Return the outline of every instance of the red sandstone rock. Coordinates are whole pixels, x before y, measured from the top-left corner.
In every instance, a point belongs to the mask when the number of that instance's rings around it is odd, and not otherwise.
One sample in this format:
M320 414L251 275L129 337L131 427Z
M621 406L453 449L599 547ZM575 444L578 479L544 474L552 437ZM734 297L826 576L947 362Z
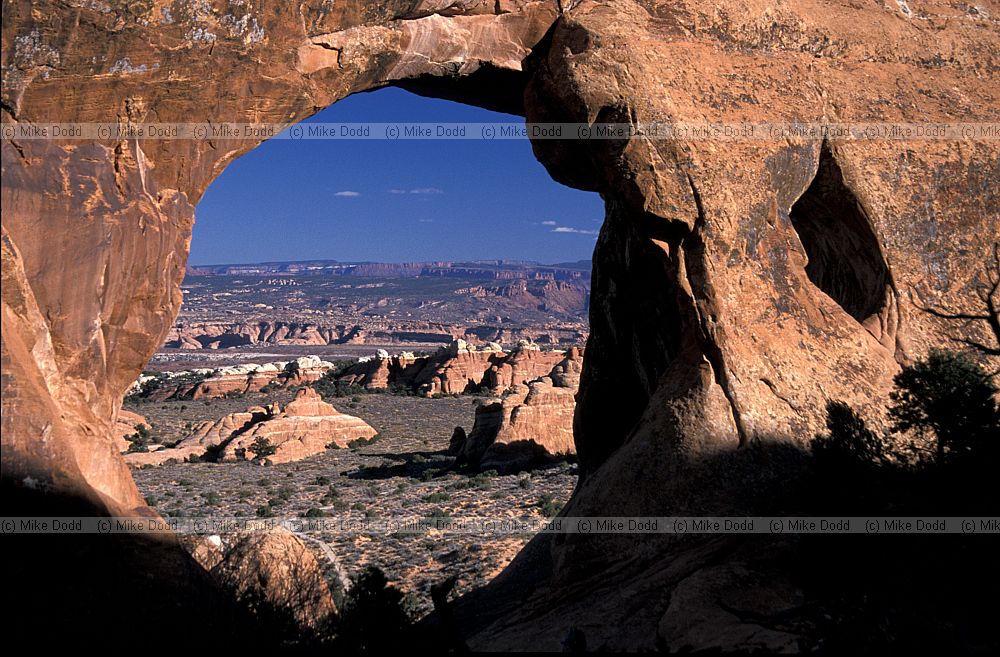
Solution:
M573 427L576 393L583 362L580 350L573 348L550 371L548 375L509 388L500 399L478 407L473 428L459 453L464 460L484 470L495 469L502 472L515 471L531 467L552 458L575 454Z
M333 620L337 609L318 563L310 550L301 539L285 529L278 528L266 531L254 531L236 536L232 545L210 571L241 602L248 607L264 622L281 626L287 623L292 626L287 630L313 633L327 631L326 624Z
M141 415L124 409L119 409L114 429L114 439L116 448L120 452L126 452L129 448L131 443L125 438L135 433L140 425L144 425L150 427L149 421Z
M910 302L973 311L972 283L998 232L995 195L999 146L988 140L871 140L654 138L638 135L627 140L536 140L533 151L558 181L602 194L607 213L594 256L590 336L574 426L583 478L565 512L572 515L682 515L692 507L714 516L748 495L725 478L710 479L698 495L676 495L697 459L776 439L800 445L821 428L826 400L843 399L873 417L900 366L954 334L984 340L975 327L957 327L916 311ZM576 3L518 2L443 11L397 3L302 3L297 11L232 3L238 17L219 4L168 18L157 6L5 5L3 26L3 126L37 127L54 122L112 122L134 128L146 122L298 121L351 93L390 84L526 114L529 120L595 122L997 122L996 7L927 0L914 12L904 3L614 0ZM85 141L17 139L5 131L2 143L2 464L5 483L84 499L111 513L149 513L111 437L119 401L174 322L196 203L222 167L261 142L258 136L238 141L109 139ZM557 649L570 623L586 625L591 646L654 650L671 589L681 578L667 569L615 578L616 591L652 584L649 604L625 605L572 569L575 563L608 563L636 548L620 536L569 536L553 549L552 577L574 592L547 585L471 642L473 649ZM469 373L456 371L439 390L460 386ZM658 555L663 546L646 542L643 554ZM677 637L675 618L662 629Z
M301 388L283 411L276 402L266 408L257 406L249 408L246 412L230 414L215 422L207 421L196 426L192 434L184 438L174 447L147 453L132 453L125 456L125 461L134 466L160 465L170 460L186 461L193 456L200 458L213 449L221 460L256 459L252 446L258 438L265 438L277 451L266 458L273 463L282 463L302 459L321 452L332 446L344 448L352 440L373 437L377 432L360 418L341 413L327 403L311 388Z
M548 373L564 356L561 351L543 351L534 344L524 341L508 354L493 342L479 348L460 340L455 340L447 347L443 347L430 356L417 357L405 352L397 356L390 356L384 352L373 357L363 359L338 374L337 380L346 385L357 385L370 389L407 388L429 396L437 394L458 394L486 389L500 391L517 383L523 383Z

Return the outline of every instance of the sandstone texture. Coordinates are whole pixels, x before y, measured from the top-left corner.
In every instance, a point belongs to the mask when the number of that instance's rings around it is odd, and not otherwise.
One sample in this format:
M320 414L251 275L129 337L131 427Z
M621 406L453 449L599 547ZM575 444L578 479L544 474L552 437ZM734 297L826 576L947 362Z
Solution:
M573 438L573 424L576 394L583 362L581 350L574 348L546 375L508 388L501 398L483 404L477 407L474 426L457 452L465 462L482 470L494 469L502 473L524 469L576 453Z
M335 378L339 383L373 389L403 388L428 396L458 394L488 390L500 391L515 384L526 382L545 374L564 357L562 351L543 351L536 344L523 340L507 353L498 344L492 342L478 347L458 338L429 356L417 357L407 351L392 357L384 349L372 357L367 357L338 373Z
M172 447L150 452L129 453L124 460L132 466L160 465L171 460L185 461L193 457L201 458L207 455L211 458L225 461L264 458L275 464L304 459L332 447L345 448L351 440L372 438L377 432L360 418L341 413L327 403L311 388L301 388L283 410L276 402L267 407L255 406L244 412L227 415L215 422L207 421L195 427L193 432ZM263 456L256 454L253 446L258 439L265 439L275 450L274 454Z
M141 415L124 409L119 409L114 428L113 438L116 449L120 452L124 452L128 450L130 442L125 438L136 433L140 425L150 427L149 421Z
M292 633L319 633L334 619L337 609L319 564L302 539L285 529L278 528L271 530L252 531L235 536L224 553L207 556L204 549L201 554L210 568L210 572L222 585L264 622L277 626L285 625Z
M56 122L109 122L132 129L146 122L297 122L351 93L393 84L423 93L524 114L529 121L615 122L636 125L657 122L995 122L1000 120L1000 6L995 2L823 2L610 0L606 2L305 2L292 6L220 1L5 6L2 30L2 393L3 483L61 500L74 497L110 514L149 513L112 438L120 399L168 333L176 315L196 204L214 176L262 140L20 139L7 130ZM916 304L974 312L976 280L998 237L1000 146L988 138L831 140L782 134L770 139L650 138L535 141L534 153L558 182L602 193L607 213L594 255L588 343L573 426L582 479L564 513L579 516L723 514L755 501L750 487L729 476L699 477L699 461L763 444L803 444L821 427L826 400L840 399L874 417L900 366L956 335L986 342L976 326L963 326L917 311ZM472 648L557 649L573 627L584 627L590 646L654 650L659 632L705 648L721 648L726 632L714 644L670 614L670 593L701 564L692 552L635 537L578 535L532 546L485 595L497 596L503 581L528 582L514 604L495 604L468 626ZM472 355L431 386L446 393L465 385ZM706 576L699 588L754 577L725 569ZM523 578L532 558L548 565Z
M213 369L207 368L174 372L167 371L156 374L142 374L127 392L156 401L172 399L212 399L234 394L240 395L252 392L259 392L266 387L294 388L313 383L335 368L335 364L315 356L303 356L291 361L279 361L257 364L244 364Z

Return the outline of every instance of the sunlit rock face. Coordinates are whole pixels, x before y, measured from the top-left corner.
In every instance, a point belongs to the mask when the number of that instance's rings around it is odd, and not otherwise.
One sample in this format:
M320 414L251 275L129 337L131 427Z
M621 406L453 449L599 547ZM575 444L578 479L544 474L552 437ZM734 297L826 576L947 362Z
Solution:
M841 399L872 415L901 365L961 329L915 311L915 303L969 310L972 284L998 233L1000 148L985 140L812 140L783 136L773 139L536 141L534 151L556 180L604 195L607 215L594 255L590 335L575 416L575 441L584 477L565 513L580 515L659 515L687 511L722 513L753 498L730 479L704 478L694 494L680 495L696 459L767 441L804 442L820 427L825 400ZM928 0L912 11L906 3L640 2L318 2L267 5L221 2L117 3L108 8L5 6L2 34L3 126L51 122L295 122L355 91L391 84L484 106L524 112L530 121L646 122L998 121L998 7ZM195 205L213 177L262 139L68 141L11 139L5 131L2 146L3 475L5 482L81 497L110 512L148 512L111 437L121 396L165 337L177 312ZM557 648L572 626L586 624L590 646L651 648L683 631L674 610L667 615L673 572L640 579L649 597L639 616L591 583L573 564L594 568L634 551L632 539L576 537L553 546L550 591L576 591L555 601L540 594L470 642L475 647ZM716 580L737 581L745 575L724 572Z
M574 455L573 426L575 403L583 361L581 350L572 347L552 369L543 375L502 388L502 396L477 406L474 424L466 440L460 440L461 448L456 450L462 463L483 470L495 470L502 473L513 472L543 465L554 460Z
M181 302L180 290L196 204L209 183L232 160L257 145L266 135L216 141L168 140L49 141L8 139L4 132L3 148L3 476L98 498L116 512L146 507L110 439L112 420L122 395L168 332ZM558 15L556 2L447 3L381 2L308 2L292 7L241 2L181 2L118 3L111 6L32 8L29 4L5 7L3 29L3 123L28 125L55 122L116 122L127 128L147 122L204 122L293 123L353 92L395 81L435 87L434 77L471 80L452 86L455 93L468 86L487 106L521 107L521 63Z
M485 391L499 393L509 387L530 381L549 372L552 367L564 358L564 352L556 350L542 351L539 346L524 339L507 353L496 342L477 347L458 339L426 356L415 356L407 351L393 356L384 351L371 357L364 357L336 374L336 381L342 385L363 387L370 390L405 389L427 396L448 395Z

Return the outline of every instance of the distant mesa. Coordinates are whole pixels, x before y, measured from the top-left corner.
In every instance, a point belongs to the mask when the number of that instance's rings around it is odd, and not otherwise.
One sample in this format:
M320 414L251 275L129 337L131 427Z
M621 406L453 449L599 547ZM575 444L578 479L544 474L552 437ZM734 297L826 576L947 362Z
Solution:
M174 372L169 371L141 375L127 393L154 401L164 401L172 399L188 399L195 400L219 398L229 395L259 392L268 386L288 388L314 383L337 365L316 356L303 356L290 361L277 361L260 364L244 364L219 368L203 368Z
M438 261L398 263L364 262L341 262L334 260L311 260L307 261L282 261L254 263L207 265L189 265L186 269L186 276L230 276L264 274L283 274L372 277L406 277L429 276L494 279L578 280L589 278L591 267L589 260L548 265L530 261L506 260Z
M257 345L294 346L415 344L420 345L449 342L461 338L472 344L486 344L490 342L509 343L524 339L547 346L567 346L584 342L587 334L584 328L554 326L538 327L504 326L502 322L465 325L423 321L369 321L365 323L332 324L268 319L254 322L204 321L178 323L172 328L163 346L168 349L197 350L207 349L214 350L230 349ZM561 312L558 308L568 308L568 297L563 297L561 302L533 297L522 306L529 309L533 304L547 309L546 312ZM580 303L584 303L587 292L583 291Z

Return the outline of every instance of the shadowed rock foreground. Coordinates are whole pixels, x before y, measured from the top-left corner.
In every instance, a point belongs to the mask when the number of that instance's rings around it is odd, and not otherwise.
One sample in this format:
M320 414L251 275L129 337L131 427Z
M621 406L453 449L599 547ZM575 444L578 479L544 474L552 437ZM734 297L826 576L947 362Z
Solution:
M652 139L536 141L535 154L557 181L603 194L607 216L595 251L588 344L573 428L583 478L565 512L577 516L756 513L772 507L760 487L795 472L788 445L802 444L821 428L826 400L842 399L879 424L878 409L899 367L954 335L981 340L977 326L958 327L914 310L914 304L968 310L975 277L998 233L1000 150L993 140ZM535 2L306 2L293 6L218 2L116 3L106 8L20 3L5 6L2 29L3 127L63 122L296 122L354 92L391 84L422 93L524 114L529 121L616 122L995 122L1000 118L997 3L895 2L859 4L683 1ZM150 513L112 440L121 397L168 332L177 312L195 205L214 176L263 137L234 140L28 140L3 132L2 476L10 509L91 509L106 514ZM564 640L591 648L735 648L758 636L764 648L786 648L797 628L747 629L799 599L784 578L783 541L666 542L619 535L573 535L559 541L537 540L488 588L463 600L453 618L471 647L559 649ZM54 627L97 628L111 618L138 633L162 628L163 616L135 613L134 589L184 623L188 604L203 604L212 585L171 539L157 543L158 559L122 538L59 553L18 546L16 590L33 589L30 574L58 575L59 597L34 593L23 600L21 620L50 616ZM704 609L713 591L761 590L753 604L725 599L723 611ZM116 549L137 557L110 563ZM104 575L142 580L132 587Z

